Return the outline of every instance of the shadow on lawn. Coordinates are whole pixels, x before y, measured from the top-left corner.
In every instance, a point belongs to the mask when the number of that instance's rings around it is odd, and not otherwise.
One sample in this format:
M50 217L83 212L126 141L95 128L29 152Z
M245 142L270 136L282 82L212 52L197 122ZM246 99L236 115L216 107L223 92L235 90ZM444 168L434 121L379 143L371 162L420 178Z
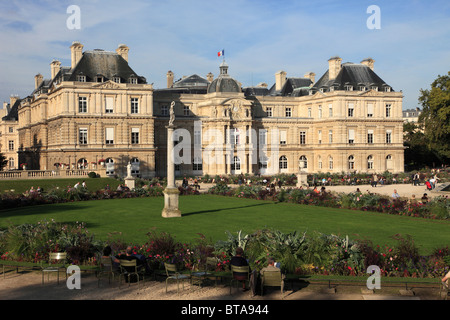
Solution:
M59 213L67 211L80 210L83 206L73 205L69 206L65 204L53 204L49 205L40 205L23 207L19 207L11 209L5 209L0 211L0 218L2 219L10 217L27 216L54 213L52 212Z
M268 205L273 204L271 203L259 203L257 204L253 204L244 206L232 207L227 207L223 208L206 210L183 213L182 212L182 216L187 216L196 214L209 213L222 211L227 210L240 209L259 206Z

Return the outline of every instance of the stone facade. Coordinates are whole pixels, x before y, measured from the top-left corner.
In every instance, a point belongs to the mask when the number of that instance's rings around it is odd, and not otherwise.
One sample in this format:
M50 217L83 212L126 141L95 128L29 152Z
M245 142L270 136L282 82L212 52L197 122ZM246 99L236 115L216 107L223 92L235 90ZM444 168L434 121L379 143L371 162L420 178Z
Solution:
M194 75L175 81L173 71L167 72L167 88L155 89L142 77L135 74L128 64L128 47L121 44L115 53L98 50L82 52L83 46L76 42L71 47L71 67L62 67L58 61L51 62L52 79L44 80L37 75L35 92L21 100L18 112L19 161L30 163L30 169L51 170L58 166L95 168L104 159L107 173L126 177L126 164L132 162L132 174L144 177L167 176L167 127L171 101L175 102L176 145L178 158L182 160L175 168L175 175L257 174L298 173L301 160L305 163L305 172L361 172L378 173L386 171L403 172L402 93L395 91L373 72L374 60L365 58L360 64L342 63L339 57L329 59L329 70L316 82L314 73L310 72L301 77L290 78L285 71L276 72L274 85L270 88L264 83L254 87L244 87L228 74L228 65L224 62L220 65L217 79L210 73L204 77Z

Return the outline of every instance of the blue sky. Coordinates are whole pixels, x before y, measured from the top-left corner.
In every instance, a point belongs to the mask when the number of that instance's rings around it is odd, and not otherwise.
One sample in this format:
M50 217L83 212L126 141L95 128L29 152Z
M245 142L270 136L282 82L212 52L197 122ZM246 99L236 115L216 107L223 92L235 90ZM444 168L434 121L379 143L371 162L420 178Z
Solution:
M59 59L65 67L70 65L70 46L75 39L84 45L84 50L102 49L113 52L122 42L130 47L129 62L136 73L143 76L157 88L165 87L167 70L173 70L176 79L186 75L197 74L204 77L211 71L217 77L222 59L217 57L217 52L224 49L230 75L247 87L264 81L271 86L275 80L274 74L280 70L286 71L288 76L299 77L310 71L316 72L316 80L328 69L328 58L338 55L346 62L359 62L368 57L375 59L375 72L397 91L404 93L403 109L417 107L421 88L426 89L438 75L443 75L450 71L450 0L410 1L323 0L311 1L287 0L230 0L226 1L174 0L157 1L113 0L58 1L54 0L0 0L0 99L7 102L12 94L24 97L34 90L34 76L38 73L50 78L50 61ZM68 29L66 21L72 15L66 11L71 4L80 7L80 29ZM380 7L380 29L369 29L366 22L372 16L366 10L371 4Z

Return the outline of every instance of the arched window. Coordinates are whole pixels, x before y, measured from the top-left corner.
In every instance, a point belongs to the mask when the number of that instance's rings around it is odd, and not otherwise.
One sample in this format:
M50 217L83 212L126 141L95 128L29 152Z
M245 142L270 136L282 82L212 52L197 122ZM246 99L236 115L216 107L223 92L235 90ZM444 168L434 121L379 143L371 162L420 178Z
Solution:
M334 165L333 161L333 157L329 156L328 160L329 164L329 169L332 170L333 170Z
M131 162L131 173L134 174L139 174L140 172L140 160L137 158L132 158L130 164Z
M107 158L105 162L106 164L106 174L109 175L114 175L114 160L111 158Z
M279 169L284 170L282 169L287 169L288 165L286 155L285 157L284 155L279 158Z
M241 167L240 158L236 156L234 156L233 159L233 161L231 165L231 170L233 171L237 171L241 170Z
M391 170L395 169L393 167L393 160L391 155L387 155L386 158L386 170Z
M13 169L15 164L14 158L10 157L12 158L9 158L9 169Z
M349 170L353 170L355 167L354 158L352 155L348 157L348 168Z
M82 158L78 160L77 164L77 168L79 169L83 169L87 168L88 163L86 159L84 158Z
M369 155L367 159L367 169L371 169L375 168L373 166L373 156L371 155Z
M308 168L308 164L307 161L308 161L305 155L302 155L299 159L299 168L302 169L302 162L303 164L303 169L304 169Z

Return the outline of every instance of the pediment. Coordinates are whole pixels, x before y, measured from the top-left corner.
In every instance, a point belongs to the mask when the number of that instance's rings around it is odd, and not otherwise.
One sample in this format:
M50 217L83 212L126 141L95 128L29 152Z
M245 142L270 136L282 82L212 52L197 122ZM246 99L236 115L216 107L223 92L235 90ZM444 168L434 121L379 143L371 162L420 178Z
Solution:
M121 85L117 83L110 80L108 81L93 85L94 88L107 89L121 89L122 87Z
M379 96L380 93L377 91L371 89L371 90L366 91L361 93L360 96L369 96L367 97Z

